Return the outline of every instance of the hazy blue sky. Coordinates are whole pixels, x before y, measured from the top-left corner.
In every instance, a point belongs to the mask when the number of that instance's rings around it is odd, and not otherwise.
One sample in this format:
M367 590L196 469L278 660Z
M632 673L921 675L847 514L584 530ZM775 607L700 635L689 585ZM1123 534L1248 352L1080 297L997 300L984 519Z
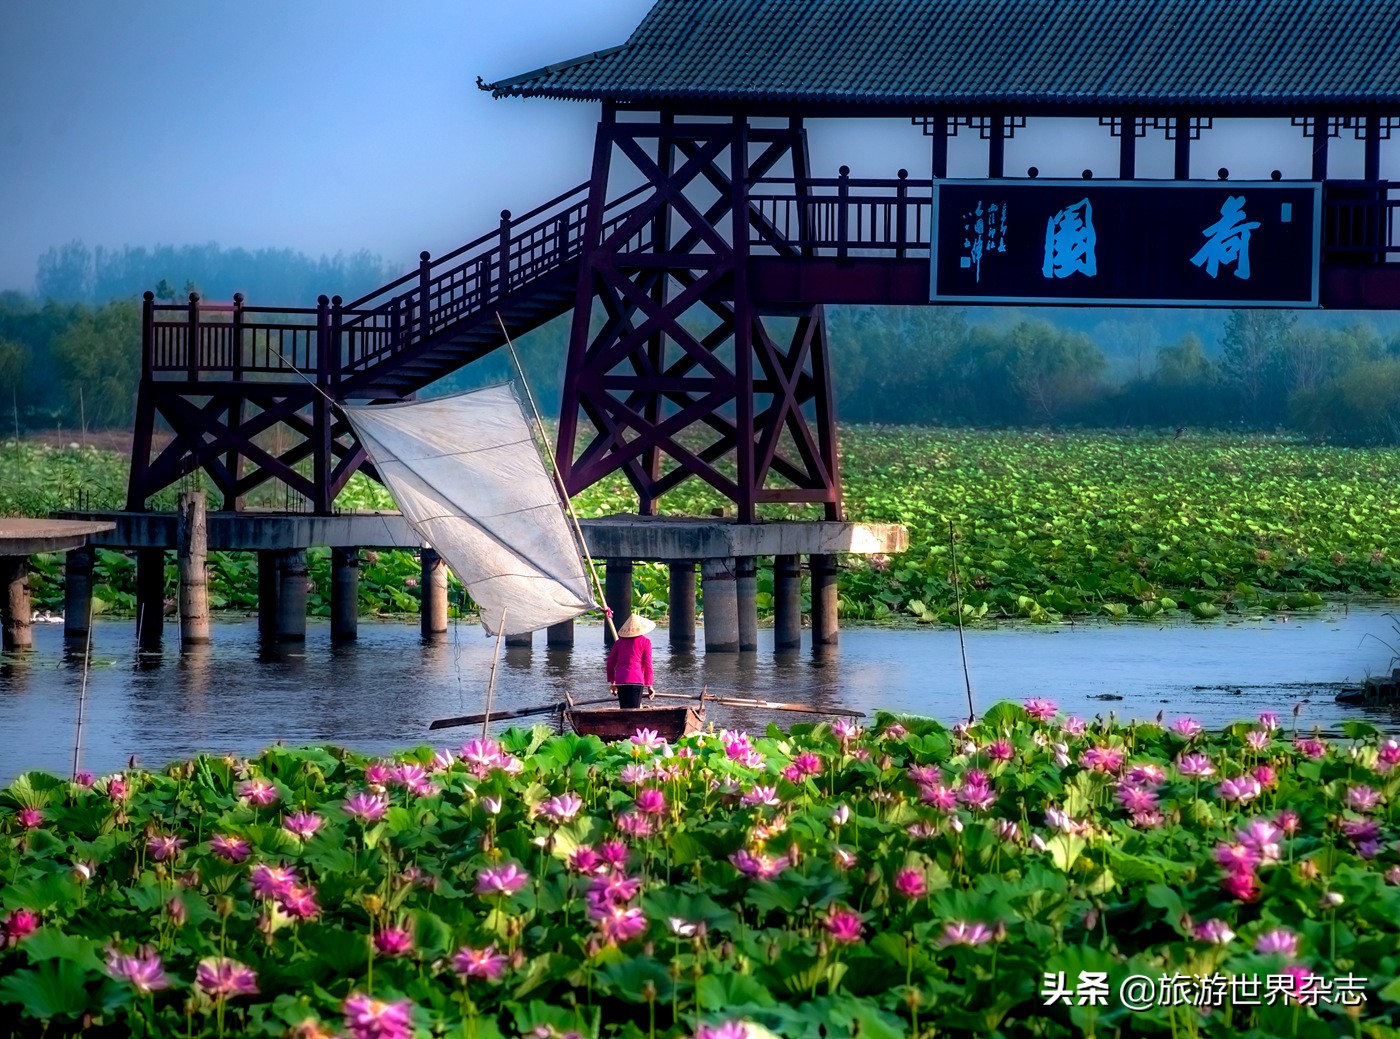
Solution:
M412 0L408 2L248 0L220 6L188 0L8 0L0 46L0 287L32 288L37 255L74 238L109 247L218 241L223 247L288 247L315 255L368 248L396 264L410 264L422 248L440 254L488 230L502 207L523 211L586 179L597 106L545 100L493 100L474 86L477 74L491 80L621 42L650 7L650 0ZM890 176L900 165L927 176L927 147L917 128L905 121L813 128L813 169L829 176L844 161L859 175ZM1105 177L1116 170L1116 144L1096 126L1043 121L1008 144L1007 171L1016 175L1033 162L1047 175L1073 176L1088 165ZM1247 135L1208 133L1196 152L1197 177L1228 164L1237 177L1262 176L1280 166L1290 178L1307 176L1308 141L1285 125ZM951 174L977 177L985 171L985 148L963 138L955 143ZM1158 134L1141 145L1140 173L1170 176L1170 145ZM1360 166L1360 146L1346 140L1335 145L1341 167Z

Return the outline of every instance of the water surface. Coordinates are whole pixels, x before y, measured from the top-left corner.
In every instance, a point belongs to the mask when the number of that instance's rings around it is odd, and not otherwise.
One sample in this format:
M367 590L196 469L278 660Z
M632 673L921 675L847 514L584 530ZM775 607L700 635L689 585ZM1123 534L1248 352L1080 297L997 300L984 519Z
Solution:
M150 768L199 751L251 753L278 739L294 744L332 742L375 753L427 743L454 747L481 728L427 731L430 720L482 711L494 643L475 625L460 624L439 643L423 643L414 624L362 621L358 643L332 649L327 624L311 624L304 648L270 650L261 646L254 620L216 622L213 645L182 657L173 624L160 656L138 656L129 620L95 624L82 739L82 767L100 773L118 769L133 755ZM1047 697L1084 718L1113 711L1121 718L1189 714L1212 726L1273 710L1286 718L1301 703L1300 724L1335 730L1343 719L1359 718L1400 730L1400 713L1336 705L1337 688L1390 670L1392 651L1379 640L1400 644L1385 608L1334 608L1313 614L1228 622L1100 623L1048 626L1013 624L967 630L965 641L974 700L979 709L1004 698ZM968 712L958 631L940 627L909 630L854 628L842 632L840 647L815 656L810 649L774 656L771 630L760 632L761 651L737 656L669 655L664 628L654 633L658 690L691 693L709 691L823 706L843 705L868 712L883 708L955 720ZM64 774L71 770L82 655L65 653L60 625L36 626L36 651L21 658L0 657L0 784L34 767ZM602 628L579 624L573 653L547 651L539 634L536 649L502 651L496 698L497 710L556 702L567 689L578 699L604 696ZM808 720L804 715L711 706L709 716L719 724L748 727Z

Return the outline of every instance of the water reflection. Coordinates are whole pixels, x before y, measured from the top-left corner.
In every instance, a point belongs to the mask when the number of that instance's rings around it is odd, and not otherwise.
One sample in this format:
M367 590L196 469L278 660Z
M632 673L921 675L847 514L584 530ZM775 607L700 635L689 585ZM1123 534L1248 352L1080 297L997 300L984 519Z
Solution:
M280 738L290 743L336 742L375 752L422 744L457 745L473 730L427 731L430 720L481 712L496 641L474 627L455 625L442 639L422 640L415 626L364 620L358 642L331 645L328 625L311 623L305 643L277 643L259 638L255 621L216 623L213 644L181 653L177 638L166 639L159 653L137 653L132 622L97 622L92 631L84 760L95 771L116 769L133 753L152 765L202 750L250 753ZM968 631L966 645L974 699L980 710L1000 699L1046 696L1085 718L1114 711L1121 718L1189 713L1212 725L1303 704L1302 725L1335 728L1342 719L1363 716L1388 727L1398 723L1392 710L1343 708L1332 701L1339 684L1389 670L1390 650L1369 635L1394 640L1384 610L1351 610L1306 617L1227 624L1081 624L1056 628L1011 626ZM841 645L772 653L772 631L761 631L759 653L712 656L690 651L671 654L663 628L654 637L657 690L692 697L701 693L864 710L887 708L955 720L968 714L963 669L956 631L856 629L843 632ZM34 767L67 773L84 658L55 627L39 629L35 653L0 656L0 783ZM574 649L501 647L495 710L561 703L566 691L578 701L608 698L602 629L579 624ZM710 705L708 717L719 725L759 727L816 720L815 716Z

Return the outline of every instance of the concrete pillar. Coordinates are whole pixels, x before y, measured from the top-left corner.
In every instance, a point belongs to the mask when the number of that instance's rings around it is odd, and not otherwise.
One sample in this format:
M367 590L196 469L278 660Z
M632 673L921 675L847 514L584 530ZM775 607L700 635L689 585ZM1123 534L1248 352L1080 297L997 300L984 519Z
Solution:
M92 616L93 571L95 559L95 550L87 546L68 551L65 558L65 581L64 634L66 639L82 641L88 638Z
M519 648L532 649L533 645L533 632L527 632L525 633L505 636L504 643L507 648Z
M701 567L705 649L707 653L737 653L739 646L739 625L737 595L735 585L735 561L731 558L704 560Z
M547 627L546 644L548 649L572 649L574 642L574 620L569 620Z
M333 643L351 642L357 639L359 605L358 594L360 567L359 549L354 548L333 548L331 558L331 637Z
M277 632L277 618L279 589L278 562L280 553L274 550L259 550L257 554L258 562L258 619L259 635L267 639L275 639Z
M445 633L448 629L448 593L449 585L446 565L435 550L425 547L420 552L421 567L420 590L421 594L420 615L420 629L423 637L429 639Z
M743 652L752 652L757 650L758 635L757 594L757 563L753 557L736 559L735 581L739 650Z
M158 548L137 549L137 619L138 645L141 650L159 651L163 635L165 588L165 550Z
M669 642L672 651L685 652L693 651L696 637L696 564L692 561L670 563L669 570Z
M205 498L203 492L181 492L178 503L177 532L177 554L180 580L178 598L182 647L209 643L211 639L208 593L207 552L207 523Z
M16 556L2 556L0 561L0 645L5 651L16 652L32 650L33 642L31 601L28 583L28 557Z
M613 626L619 629L630 616L632 611L633 581L633 566L631 560L610 559L606 560L605 586L605 598L607 607L613 611ZM612 629L605 624L605 645L611 645L613 641Z
M839 626L838 621L838 611L837 560L835 556L814 554L810 556L812 640L813 646L835 645L838 641Z
M308 574L307 553L305 549L289 549L277 553L276 568L278 588L275 619L275 639L280 642L304 642L306 634L306 619L308 588Z
M778 555L774 562L774 651L792 650L801 646L801 572L800 557L796 555Z

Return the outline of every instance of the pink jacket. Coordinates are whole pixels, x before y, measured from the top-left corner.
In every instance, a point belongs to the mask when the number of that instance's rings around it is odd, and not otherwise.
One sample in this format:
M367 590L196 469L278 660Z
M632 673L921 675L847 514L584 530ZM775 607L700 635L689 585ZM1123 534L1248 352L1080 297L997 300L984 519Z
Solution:
M609 684L637 684L647 686L653 685L652 644L646 636L620 637L612 646L607 657L606 676Z

